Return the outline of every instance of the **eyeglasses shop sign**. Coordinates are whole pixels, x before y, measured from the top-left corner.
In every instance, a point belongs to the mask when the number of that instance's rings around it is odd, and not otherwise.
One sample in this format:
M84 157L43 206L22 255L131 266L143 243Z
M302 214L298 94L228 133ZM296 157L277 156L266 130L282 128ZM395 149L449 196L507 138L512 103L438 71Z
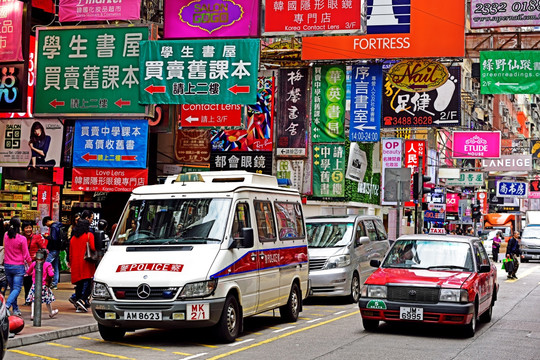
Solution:
M498 159L482 159L482 163L483 171L532 171L532 154L527 155L503 155Z

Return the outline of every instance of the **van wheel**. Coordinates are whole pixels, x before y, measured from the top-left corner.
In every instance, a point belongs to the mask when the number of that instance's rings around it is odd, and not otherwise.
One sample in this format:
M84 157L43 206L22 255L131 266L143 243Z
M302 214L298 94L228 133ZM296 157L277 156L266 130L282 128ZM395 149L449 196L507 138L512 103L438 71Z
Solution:
M218 337L226 342L233 342L237 338L239 334L240 324L241 319L239 318L240 316L239 306L236 297L229 295L226 300L224 308L219 321L216 325L215 330Z
M121 340L124 336L126 332L126 330L121 328L109 327L103 325L98 323L98 330L102 338L107 341L117 341Z
M286 322L296 322L298 318L300 310L300 300L301 302L300 292L297 284L293 283L287 304L281 307L280 308L280 314L282 319Z
M351 293L349 297L349 301L353 303L358 303L360 295L360 280L358 274L355 272L351 281Z

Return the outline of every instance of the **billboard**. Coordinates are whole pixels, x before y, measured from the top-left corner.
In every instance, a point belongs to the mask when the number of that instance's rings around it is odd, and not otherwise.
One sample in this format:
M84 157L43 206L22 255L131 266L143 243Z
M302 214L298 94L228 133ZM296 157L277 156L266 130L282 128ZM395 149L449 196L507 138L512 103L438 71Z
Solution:
M507 0L471 0L471 5L470 18L471 28L515 27L532 26L538 26L540 17L540 7L537 2L529 1L515 1L511 2Z
M454 131L452 134L452 157L455 158L473 159L484 158L500 158L501 154L501 132L475 131Z
M365 65L353 65L351 77L351 104L350 109L351 115L350 122L349 139L352 141L377 142L380 140L381 114L383 76L382 65L378 64L367 64Z
M480 51L480 72L481 94L536 94L540 93L540 84L537 80L540 76L540 68L538 65L540 61L540 50L528 50L511 51L506 50L502 51Z

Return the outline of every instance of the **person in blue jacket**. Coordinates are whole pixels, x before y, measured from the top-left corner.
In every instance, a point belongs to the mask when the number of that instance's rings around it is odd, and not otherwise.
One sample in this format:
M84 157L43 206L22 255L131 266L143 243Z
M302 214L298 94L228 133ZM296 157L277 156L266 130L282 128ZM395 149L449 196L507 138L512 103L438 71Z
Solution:
M506 256L511 258L514 261L507 262L504 266L511 266L507 270L508 274L508 278L513 279L517 279L516 273L519 267L519 258L521 257L520 242L520 235L518 231L514 231L513 237L509 238L506 252Z

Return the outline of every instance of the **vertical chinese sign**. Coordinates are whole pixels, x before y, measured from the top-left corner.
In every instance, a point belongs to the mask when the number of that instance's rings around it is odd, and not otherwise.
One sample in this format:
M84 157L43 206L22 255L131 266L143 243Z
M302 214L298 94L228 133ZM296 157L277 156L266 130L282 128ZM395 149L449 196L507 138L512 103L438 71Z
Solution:
M344 197L345 193L345 165L346 161L345 154L345 147L341 144L313 144L313 196L318 197Z
M385 183L385 168L402 168L403 146L403 140L398 138L382 138L382 169L381 192L381 199L385 199L384 198L384 188L383 184ZM386 202L382 200L382 205L395 205L395 202Z
M380 138L382 91L383 74L382 69L382 65L377 64L371 65L354 65L352 68L351 93L351 113L349 137L350 141L378 142Z
M312 95L312 140L315 143L328 142L344 142L344 128L345 112L346 90L346 73L345 65L322 65L313 68Z
M422 140L405 140L405 152L404 167L412 168L411 175L411 196L413 191L413 176L415 172L419 172L420 165L422 168L422 173L425 174L426 154L426 142ZM414 206L414 202L405 202L404 206Z
M297 69L281 69L279 73L280 85L280 93L282 96L277 129L277 151L276 153L278 157L291 157L300 156L305 157L307 144L306 133L306 126L308 119L308 78L309 72L308 68L301 68Z
M22 39L23 29L22 27L24 2L19 0L2 0L0 7L0 62L7 62L24 61L22 50Z

